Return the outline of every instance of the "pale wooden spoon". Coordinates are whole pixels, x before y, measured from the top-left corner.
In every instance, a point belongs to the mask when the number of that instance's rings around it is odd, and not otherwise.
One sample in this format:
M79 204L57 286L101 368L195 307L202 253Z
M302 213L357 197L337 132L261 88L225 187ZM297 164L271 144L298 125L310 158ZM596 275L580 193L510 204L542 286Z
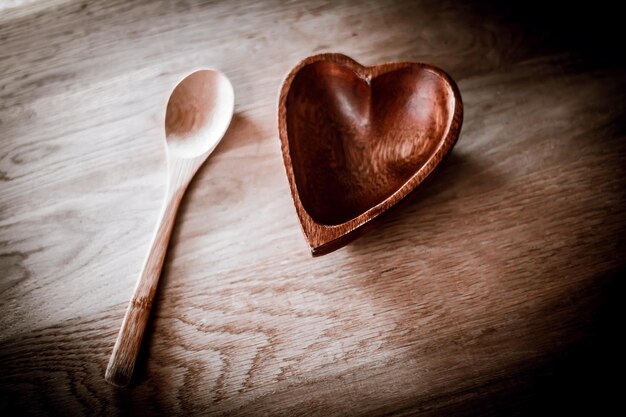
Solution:
M230 123L234 108L234 93L231 83L225 75L216 70L201 70L191 74L179 83L172 93L167 106L165 122L167 156L169 176L166 196L160 220L147 257L126 313L105 374L106 381L117 386L126 386L131 378L155 294L177 210L184 193L194 174L215 148L225 133Z

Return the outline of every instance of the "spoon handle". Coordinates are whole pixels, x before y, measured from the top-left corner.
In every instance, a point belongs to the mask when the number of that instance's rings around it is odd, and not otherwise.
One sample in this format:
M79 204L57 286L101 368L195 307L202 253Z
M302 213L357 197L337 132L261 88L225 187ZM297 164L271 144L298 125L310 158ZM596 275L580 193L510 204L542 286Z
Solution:
M175 221L176 213L184 192L185 188L174 186L175 192L168 193L157 229L142 271L136 285L133 296L127 309L105 373L105 380L114 385L122 387L127 385L130 381L152 306L172 229Z

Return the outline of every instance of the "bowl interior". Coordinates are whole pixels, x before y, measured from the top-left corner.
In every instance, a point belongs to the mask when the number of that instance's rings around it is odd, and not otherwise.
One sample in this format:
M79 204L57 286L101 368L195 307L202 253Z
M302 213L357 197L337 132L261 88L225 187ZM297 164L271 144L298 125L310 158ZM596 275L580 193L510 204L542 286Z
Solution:
M371 78L365 74L358 74L350 68L330 61L317 61L302 68L294 77L286 102L286 127L296 186L303 207L315 222L325 225L337 225L347 222L382 202L399 189L437 150L451 125L454 106L454 94L448 82L432 70L416 65L384 72Z

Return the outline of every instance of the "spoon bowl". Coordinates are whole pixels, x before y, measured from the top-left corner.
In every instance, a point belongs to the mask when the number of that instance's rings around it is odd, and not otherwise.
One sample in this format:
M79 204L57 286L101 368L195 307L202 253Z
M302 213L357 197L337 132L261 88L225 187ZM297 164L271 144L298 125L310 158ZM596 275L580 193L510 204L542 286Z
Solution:
M189 75L178 84L172 93L167 105L165 124L166 139L169 156L184 159L195 158L211 152L217 145L226 131L230 123L234 108L234 93L232 85L227 77L221 72L214 70L199 70Z
M165 126L169 174L165 203L148 255L122 323L105 375L106 381L117 386L125 386L130 382L149 316L178 207L188 185L198 169L218 144L225 133L231 120L234 108L234 95L232 85L225 75L215 70L200 70L189 75L178 84L171 95L166 109Z

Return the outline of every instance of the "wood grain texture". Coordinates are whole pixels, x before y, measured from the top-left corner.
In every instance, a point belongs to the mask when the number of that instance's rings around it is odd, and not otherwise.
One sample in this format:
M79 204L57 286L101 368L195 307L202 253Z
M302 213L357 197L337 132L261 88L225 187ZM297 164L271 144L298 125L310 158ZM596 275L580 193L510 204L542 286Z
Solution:
M0 15L0 414L114 414L311 415L527 415L534 411L588 410L598 415L617 403L618 386L606 383L622 364L623 343L617 342L625 263L626 77L620 44L580 23L595 13L588 10L577 19L482 3L418 2L284 2L108 1L88 4L69 0L48 6L29 2L19 11ZM464 127L458 144L435 178L418 195L359 239L326 256L313 259L300 231L283 168L276 123L277 94L284 76L303 57L325 51L340 51L367 65L390 61L427 62L449 71L464 95ZM122 391L105 383L103 376L117 331L157 221L166 182L163 142L164 109L171 89L184 74L201 67L218 67L232 80L238 100L231 128L209 162L200 169L182 201L154 305L149 334L132 387Z
M380 215L403 200L431 174L452 149L458 138L462 121L462 102L457 86L443 70L424 63L394 62L365 67L345 55L325 53L305 58L290 71L282 85L278 105L278 125L285 168L296 210L303 230L314 256L326 254L348 243L366 225L371 226Z

